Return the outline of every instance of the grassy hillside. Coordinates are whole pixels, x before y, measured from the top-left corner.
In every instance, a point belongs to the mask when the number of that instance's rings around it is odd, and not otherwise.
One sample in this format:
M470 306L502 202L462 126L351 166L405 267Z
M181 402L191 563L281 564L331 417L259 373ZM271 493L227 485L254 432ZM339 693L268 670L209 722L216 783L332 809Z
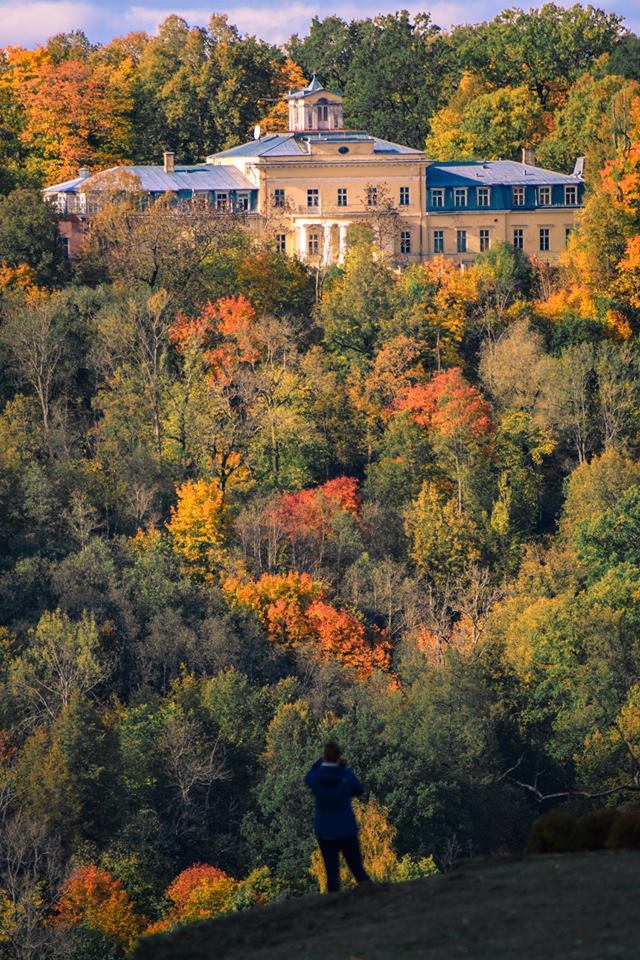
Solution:
M325 960L454 960L461 957L476 960L538 960L633 960L640 955L640 916L637 906L640 895L640 853L623 852L537 857L514 863L472 861L441 877L394 885L387 890L298 899L250 913L238 914L144 941L135 955L136 960Z

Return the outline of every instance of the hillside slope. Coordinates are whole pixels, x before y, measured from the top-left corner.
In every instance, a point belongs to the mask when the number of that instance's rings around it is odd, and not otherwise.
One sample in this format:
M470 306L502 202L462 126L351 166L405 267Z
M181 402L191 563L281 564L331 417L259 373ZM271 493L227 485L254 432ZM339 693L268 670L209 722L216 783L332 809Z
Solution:
M149 938L139 946L135 960L319 960L485 960L557 960L637 960L640 956L640 853L624 852L538 857L514 863L473 861L441 877L395 885L382 890L300 898L267 908L194 925L170 935Z

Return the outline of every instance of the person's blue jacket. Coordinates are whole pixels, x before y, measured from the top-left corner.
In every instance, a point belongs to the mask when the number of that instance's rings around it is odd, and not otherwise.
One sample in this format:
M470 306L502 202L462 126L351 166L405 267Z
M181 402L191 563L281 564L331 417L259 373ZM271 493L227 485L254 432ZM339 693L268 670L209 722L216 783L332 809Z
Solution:
M357 835L357 826L351 803L352 798L363 794L364 788L351 769L343 764L327 764L321 759L314 763L305 778L305 782L315 796L314 827L316 836L320 839L353 837Z

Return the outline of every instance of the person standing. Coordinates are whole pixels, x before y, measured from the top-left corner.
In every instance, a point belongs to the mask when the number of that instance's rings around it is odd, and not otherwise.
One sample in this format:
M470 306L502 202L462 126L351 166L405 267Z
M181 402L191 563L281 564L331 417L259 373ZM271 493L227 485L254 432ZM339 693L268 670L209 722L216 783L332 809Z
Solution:
M325 745L322 758L316 761L305 776L305 783L315 797L314 830L325 867L328 892L340 891L339 857L342 853L353 876L357 883L371 883L363 864L358 835L358 829L351 802L353 797L362 796L364 787L342 757L338 744L332 741Z

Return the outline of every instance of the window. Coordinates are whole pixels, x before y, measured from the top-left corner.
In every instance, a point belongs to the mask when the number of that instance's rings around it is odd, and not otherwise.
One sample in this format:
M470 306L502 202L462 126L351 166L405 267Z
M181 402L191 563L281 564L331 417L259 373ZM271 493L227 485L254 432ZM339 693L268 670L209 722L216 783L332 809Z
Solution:
M318 255L319 251L319 234L316 232L310 232L308 235L308 253L310 256L314 256Z
M539 235L539 249L544 252L549 251L550 247L550 228L540 228Z
M490 233L489 229L483 228L479 230L479 247L481 253L489 249L490 243Z
M249 211L249 198L248 194L238 194L236 200L236 206L239 211Z
M454 207L467 207L467 188L454 188Z
M433 233L433 253L444 253L444 231L441 229L436 229Z
M400 188L400 206L410 206L410 188L405 186Z
M328 105L318 105L317 109L318 113L318 120L321 122L328 122Z
M337 193L337 205L340 207L346 207L348 204L348 197L347 188L338 188Z
M458 229L456 232L457 236L457 253L466 253L467 249L467 230Z
M367 187L367 204L370 206L375 206L378 201L378 192L376 187Z
M70 255L70 241L68 237L60 237L60 244L62 249L63 255L68 259Z
M477 201L479 207L490 207L490 187L477 187Z
M274 207L278 207L281 208L285 206L285 193L284 189L277 188L274 191L273 199Z
M577 205L578 199L577 190L577 186L565 186L564 191L564 199L565 205Z
M401 254L411 254L411 235L410 231L406 230L407 231L401 231L400 236L400 250Z
M307 191L307 207L311 208L315 208L319 207L319 190L316 188L308 188Z
M565 227L565 246L568 245L569 240L572 232L573 227L568 225L566 226Z
M431 196L432 206L435 207L440 208L444 207L444 188L431 188Z
M217 192L216 195L215 205L217 209L226 209L228 205L229 197L228 192Z
M277 233L275 236L275 243L277 252L282 253L286 253L286 233Z
M548 186L542 186L538 188L538 205L543 206L547 206L551 205L551 188Z
M514 228L513 233L513 247L516 249L523 250L524 246L524 228Z
M512 189L513 206L524 206L526 198L525 187L523 186L514 186Z

